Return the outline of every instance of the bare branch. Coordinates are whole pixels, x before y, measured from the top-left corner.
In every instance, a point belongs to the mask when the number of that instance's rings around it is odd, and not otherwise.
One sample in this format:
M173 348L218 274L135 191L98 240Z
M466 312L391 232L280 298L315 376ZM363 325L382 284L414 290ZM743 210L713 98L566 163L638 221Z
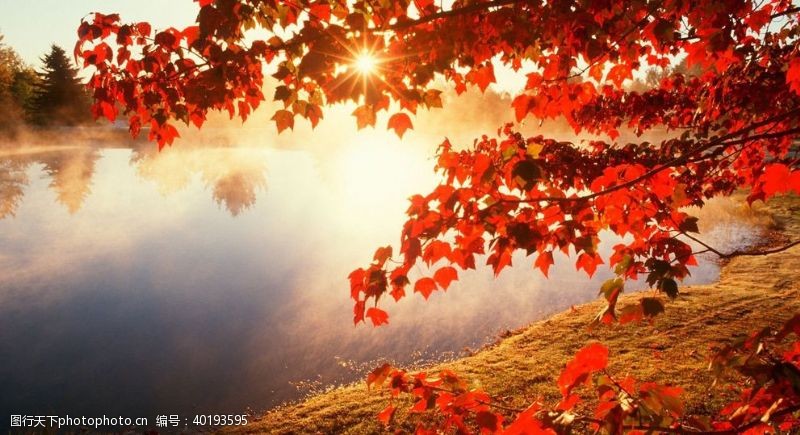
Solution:
M681 234L704 247L709 252L711 252L723 259L728 259L741 256L761 256L773 254L785 251L792 248L792 247L800 245L800 240L796 240L782 246L775 248L759 250L738 250L728 253L724 253L699 239L683 231Z

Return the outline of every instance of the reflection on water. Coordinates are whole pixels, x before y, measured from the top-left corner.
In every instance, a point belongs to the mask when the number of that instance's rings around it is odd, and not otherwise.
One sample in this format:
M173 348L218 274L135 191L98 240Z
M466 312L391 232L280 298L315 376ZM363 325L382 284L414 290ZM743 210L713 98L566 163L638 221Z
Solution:
M130 160L131 164L142 179L156 183L161 194L166 196L186 188L196 175L200 177L216 203L224 207L234 216L253 206L258 192L266 188L266 160L252 158L252 153L238 149L214 149L199 151L172 150L162 153L151 147L144 147L133 150ZM70 214L74 214L79 210L90 193L96 162L100 156L99 149L86 147L71 147L69 148L0 154L0 219L13 215L23 198L24 188L29 182L27 171L32 164L38 164L50 182L49 186L56 195L56 201L65 207Z
M98 150L90 148L79 148L67 152L45 153L36 161L43 165L43 170L51 179L50 187L57 195L56 201L66 208L70 214L74 214L79 210L90 191L91 180L94 173L96 161L99 157Z
M222 205L234 216L253 206L260 191L266 188L266 160L254 158L251 150L232 148L225 149L187 150L178 148L170 149L166 152L158 152L154 147L144 147L133 152L131 162L136 168L137 174L143 179L155 182L158 186L159 192L165 195L179 191L187 187L195 175L199 174L207 189L211 190L213 199L217 204Z
M23 189L28 183L26 172L29 163L26 159L22 159L11 157L0 159L0 219L4 218L8 216L13 216L22 199L24 193Z
M0 410L15 414L138 415L239 412L248 407L259 409L299 396L295 385L309 379L323 384L351 380L360 375L354 368L383 356L404 363L479 346L501 330L522 326L547 314L596 297L598 284L611 275L605 269L591 280L576 272L569 259L559 258L548 281L525 265L525 257L514 258L517 267L495 280L488 269L466 272L447 294L435 293L427 303L415 296L390 305L391 325L381 328L353 327L346 276L356 266L367 262L375 247L395 241L402 223L406 196L432 188L431 162L417 149L370 144L347 146L324 158L312 152L262 148L168 149L160 153L147 149L46 149L0 154L0 273ZM754 237L752 227L730 225L726 231L717 231L720 244ZM693 282L714 280L718 270L705 261L693 271ZM607 252L619 239L605 237L600 249Z
M28 183L27 169L34 163L41 165L41 170L51 179L49 186L56 195L56 201L65 207L70 214L76 213L81 207L84 201L91 191L91 180L95 170L95 164L99 156L98 150L91 148L69 148L62 150L49 150L38 152L25 152L0 155L0 219L10 216L14 216L17 208L23 199L24 188Z

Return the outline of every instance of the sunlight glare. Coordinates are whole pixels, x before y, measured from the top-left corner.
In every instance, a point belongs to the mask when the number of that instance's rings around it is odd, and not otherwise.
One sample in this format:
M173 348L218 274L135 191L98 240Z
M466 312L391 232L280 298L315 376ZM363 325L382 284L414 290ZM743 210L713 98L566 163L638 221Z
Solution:
M371 53L364 51L355 59L354 67L362 74L368 74L373 73L375 69L377 64L377 60Z
M394 210L400 218L407 205L405 200L414 193L428 189L436 183L436 176L430 169L430 162L426 160L422 149L409 146L404 147L393 141L388 136L377 133L362 134L350 145L340 151L336 157L336 172L341 184L342 202L346 205L345 209L362 216L378 213L378 210Z

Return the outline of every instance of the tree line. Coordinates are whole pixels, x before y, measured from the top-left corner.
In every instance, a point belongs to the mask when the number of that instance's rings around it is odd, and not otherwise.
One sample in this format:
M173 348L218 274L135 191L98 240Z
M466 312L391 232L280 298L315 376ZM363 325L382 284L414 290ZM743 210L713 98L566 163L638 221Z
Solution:
M0 134L13 134L22 126L44 127L81 125L92 121L90 109L90 97L78 76L77 70L63 49L55 44L51 46L50 51L42 57L40 68L35 68L25 63L15 50L3 42L3 35L0 35Z

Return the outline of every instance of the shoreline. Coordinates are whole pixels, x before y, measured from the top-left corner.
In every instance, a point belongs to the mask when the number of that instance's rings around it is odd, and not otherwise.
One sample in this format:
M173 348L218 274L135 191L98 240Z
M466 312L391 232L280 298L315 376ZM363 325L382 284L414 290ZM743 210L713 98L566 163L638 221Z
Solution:
M737 257L720 262L720 277L715 283L683 287L676 301L666 301L666 311L649 324L601 326L591 331L587 330L588 323L600 309L602 301L596 300L553 315L514 331L510 331L471 355L425 367L430 372L446 369L453 370L494 396L507 399L506 404L513 407L522 407L538 398L545 403L556 403L561 397L555 382L562 366L587 341L601 341L610 348L610 369L621 374L629 373L638 379L676 385L685 388L684 400L689 414L709 414L718 410L726 396L721 390L709 394L712 378L706 369L709 347L761 327L778 324L800 310L800 283L794 280L800 261L800 245L772 255ZM363 380L270 409L246 426L223 428L223 433L372 433L398 430L413 430L418 417L405 412L405 399L398 401L398 412L392 425L385 429L375 418L389 398L384 390L368 392ZM781 238L800 239L800 196L787 196L772 200L763 207L777 223L779 230L765 232L762 246L778 245ZM644 292L630 292L621 297L618 308L636 302Z

